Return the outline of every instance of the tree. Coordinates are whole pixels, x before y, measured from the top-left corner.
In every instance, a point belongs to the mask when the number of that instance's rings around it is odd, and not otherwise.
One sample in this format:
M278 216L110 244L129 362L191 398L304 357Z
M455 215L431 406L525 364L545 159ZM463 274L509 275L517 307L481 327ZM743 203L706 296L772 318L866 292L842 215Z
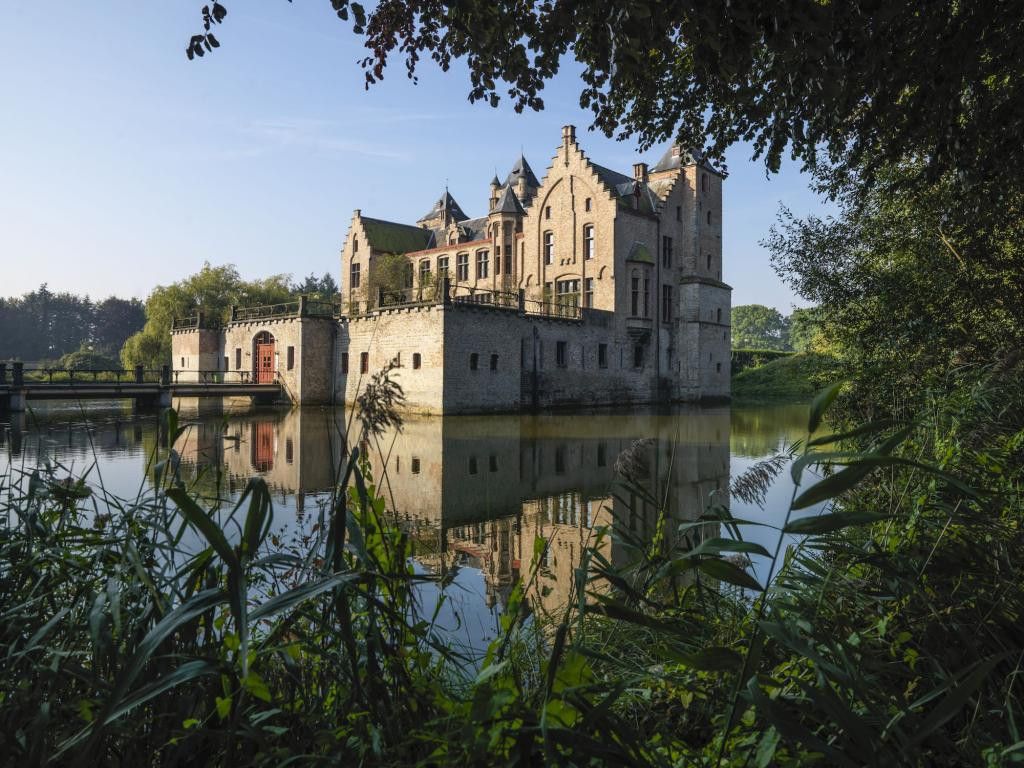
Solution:
M116 357L127 338L142 329L146 319L144 306L142 302L134 298L127 300L111 296L94 306L91 342L96 351L107 357Z
M580 103L594 113L594 127L620 138L636 136L643 148L673 137L686 147L705 148L715 158L736 141L749 141L771 170L777 169L786 153L812 167L825 159L870 181L887 163L913 158L920 161L915 175L904 175L899 181L916 183L955 173L970 186L999 189L1024 177L1024 151L1017 139L1024 127L1024 14L1019 4L996 0L917 2L911 0L826 2L815 0L706 2L682 1L501 3L467 0L456 5L429 0L383 0L368 14L358 2L331 0L333 11L363 37L370 53L362 62L367 87L383 78L391 56L403 56L407 75L414 80L420 60L427 56L447 71L455 59L464 59L471 75L469 98L497 105L504 90L517 110L543 108L542 89L570 52L583 66ZM221 45L210 30L225 20L227 9L217 2L203 8L203 31L191 37L186 52L191 59Z
M324 301L337 301L339 290L337 283L330 273L325 272L322 277L318 278L315 274L308 275L302 282L295 285L293 290L296 294L309 296L309 297Z
M734 349L761 349L784 350L788 348L787 339L787 324L785 319L776 309L757 304L735 306L731 312L732 332L732 345Z
M787 319L789 347L797 352L822 351L828 346L823 334L820 313L816 308L794 308L792 312Z
M199 272L169 286L159 286L152 291L145 304L146 321L142 330L127 339L121 351L121 359L126 368L141 364L155 368L170 362L170 332L174 319L183 319L201 311L210 322L226 322L229 318L231 305L253 306L286 302L293 297L289 275L277 275L261 280L243 281L234 265L212 266L207 262Z
M1019 287L1024 264L1024 195L1011 189L982 210L966 199L956 174L950 174L919 193L893 196L884 192L892 180L864 192L851 180L840 186L832 176L823 181L837 188L840 210L836 217L798 219L784 209L767 242L777 272L805 299L817 304L816 321L846 365L846 375L857 382L862 400L891 407L895 401L906 405L925 391L951 391L965 386L972 378L1016 370L1024 344L1024 296ZM886 168L886 175L916 174L918 169L902 165Z

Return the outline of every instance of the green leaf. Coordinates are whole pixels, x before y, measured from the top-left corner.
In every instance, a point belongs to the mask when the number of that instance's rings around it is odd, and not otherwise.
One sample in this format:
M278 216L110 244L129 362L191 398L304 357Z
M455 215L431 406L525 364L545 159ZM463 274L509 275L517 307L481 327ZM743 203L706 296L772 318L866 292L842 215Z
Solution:
M704 559L697 562L696 568L711 577L732 584L757 591L763 591L762 587L749 573L733 564L721 559Z
M826 500L833 498L850 489L864 478L873 470L874 466L866 464L859 464L850 466L823 479L799 495L794 501L791 508L795 510L803 509Z
M739 552L756 554L771 557L770 553L761 545L751 542L733 539L713 538L704 541L695 548L685 553L687 558L703 555L716 555L727 552Z
M808 434L813 434L817 429L824 414L835 399L845 382L838 382L823 389L817 394L812 402L809 415L808 430Z
M230 545L219 526L191 497L183 487L176 487L167 490L167 496L173 500L182 514L193 526L195 526L231 569L238 569L240 565L236 553Z
M815 447L844 441L849 439L855 437L876 432L886 428L893 423L891 419L881 419L872 421L850 430L844 432L825 435L811 440L807 442L808 447Z
M248 616L253 621L265 618L281 611L289 609L302 602L312 598L340 584L358 579L358 574L348 572L333 575L317 581L307 583L275 596L253 609Z
M219 670L218 666L211 662L200 660L193 660L183 664L167 674L135 691L108 715L104 720L104 725L111 723L134 708L154 698L176 686L196 679L203 676L217 674Z
M843 511L835 513L806 517L791 521L783 530L784 533L803 535L817 535L834 531L850 526L868 524L888 519L888 514L865 511Z
M249 672L241 681L246 691L256 698L269 703L272 699L271 692L263 679L254 672Z

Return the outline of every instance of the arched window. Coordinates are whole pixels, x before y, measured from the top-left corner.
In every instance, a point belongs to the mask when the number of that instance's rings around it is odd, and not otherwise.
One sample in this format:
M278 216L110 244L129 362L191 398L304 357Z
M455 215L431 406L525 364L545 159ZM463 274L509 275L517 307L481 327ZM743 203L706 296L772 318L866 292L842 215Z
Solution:
M549 231L543 234L543 242L544 264L549 265L553 264L554 252L554 233Z
M584 260L591 260L594 256L594 227L591 223L583 226L583 242Z

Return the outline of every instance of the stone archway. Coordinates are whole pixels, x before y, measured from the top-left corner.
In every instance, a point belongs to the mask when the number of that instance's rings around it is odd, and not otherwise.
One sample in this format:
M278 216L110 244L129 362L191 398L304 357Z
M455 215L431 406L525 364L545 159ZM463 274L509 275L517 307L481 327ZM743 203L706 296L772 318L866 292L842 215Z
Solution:
M253 379L255 383L272 383L276 380L275 361L275 351L276 342L274 336L268 331L262 331L253 338L253 348L252 352L253 366Z

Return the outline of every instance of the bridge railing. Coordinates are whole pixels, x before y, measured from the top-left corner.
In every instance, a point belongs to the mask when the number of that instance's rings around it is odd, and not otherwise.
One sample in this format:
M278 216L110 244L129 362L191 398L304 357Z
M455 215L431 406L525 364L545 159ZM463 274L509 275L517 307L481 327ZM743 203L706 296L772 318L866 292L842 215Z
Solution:
M31 384L63 385L115 383L120 384L169 383L169 367L158 369L148 369L138 365L132 369L117 368L101 369L85 369L65 368L57 366L27 366L16 363L0 363L0 385L19 387Z
M221 370L194 370L180 369L172 372L172 383L177 384L252 384L257 383L252 371L244 370L225 371ZM279 372L274 372L274 381L269 383L277 384L279 380Z

